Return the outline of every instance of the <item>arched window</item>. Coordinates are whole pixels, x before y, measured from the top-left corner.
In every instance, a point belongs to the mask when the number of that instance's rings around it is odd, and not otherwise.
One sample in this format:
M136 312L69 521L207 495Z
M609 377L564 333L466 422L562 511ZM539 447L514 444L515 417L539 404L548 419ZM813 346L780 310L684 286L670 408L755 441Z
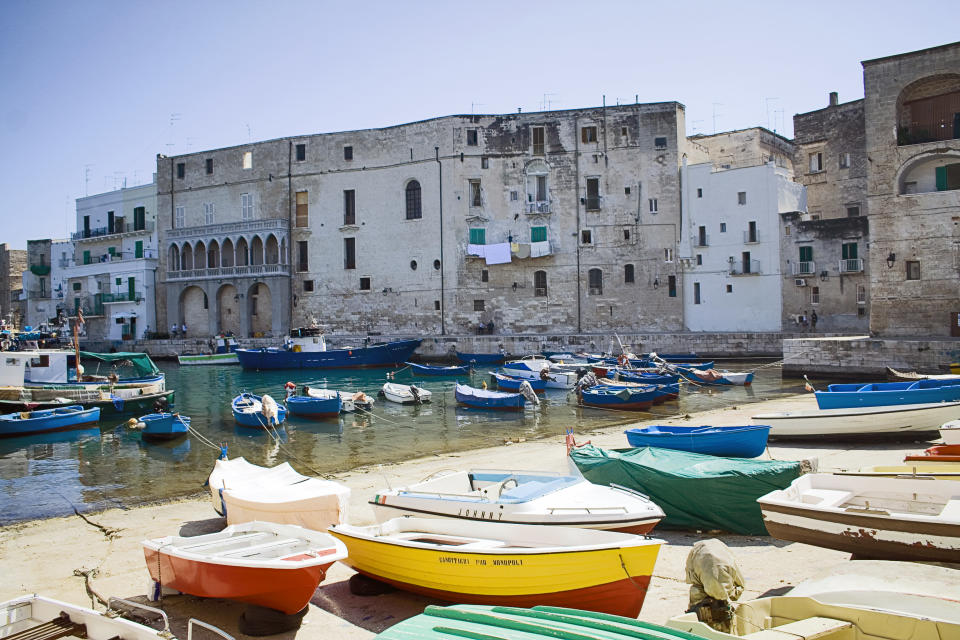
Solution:
M547 297L547 271L539 270L534 272L533 276L534 284L534 295L538 297Z
M406 212L406 219L410 220L422 218L421 194L421 187L419 182L415 180L411 180L407 185L405 190Z
M626 264L624 267L624 283L634 283L634 264Z
M595 268L589 270L588 274L589 286L589 295L602 295L602 270Z

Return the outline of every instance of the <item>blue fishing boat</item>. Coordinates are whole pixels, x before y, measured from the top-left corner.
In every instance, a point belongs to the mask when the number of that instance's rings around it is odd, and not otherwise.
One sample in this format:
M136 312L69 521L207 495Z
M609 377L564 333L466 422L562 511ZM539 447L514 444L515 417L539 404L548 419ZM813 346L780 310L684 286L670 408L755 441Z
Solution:
M642 371L619 369L608 369L606 377L615 380L630 382L649 384L672 384L678 382L680 378L679 374L658 373Z
M468 365L456 366L445 366L425 365L409 362L403 363L410 367L413 372L424 375L439 376L453 376L468 375L470 367Z
M465 385L457 384L455 388L455 397L458 403L475 408L508 411L522 411L525 405L525 397L519 393L509 393L476 388Z
M173 413L153 413L138 417L138 421L145 424L140 436L145 439L164 440L170 440L188 434L191 417Z
M534 392L538 394L544 394L546 387L546 381L541 379L526 379L518 377L506 375L498 372L492 372L491 377L499 390L511 392L519 392L521 384L525 381L529 383Z
M710 368L691 367L676 365L671 365L671 368L676 370L682 377L691 382L704 385L733 386L747 386L751 385L754 376L754 372L733 372L725 370L717 370Z
M656 447L726 457L750 458L758 456L765 452L770 426L726 426L722 427L704 426L696 427L652 425L624 430L631 447Z
M249 427L265 427L269 424L275 425L282 424L285 419L287 410L283 405L279 405L269 396L259 396L244 392L234 398L231 403L234 419L238 425ZM269 416L264 413L264 399L268 399L266 414L275 412L275 416Z
M669 400L674 400L678 398L680 391L680 383L669 384L647 385L639 383L630 383L618 384L606 379L594 388L618 390L628 389L633 390L648 389L652 386L655 393L653 399L653 405L661 404Z
M50 432L77 428L99 422L100 408L84 409L83 405L72 405L66 407L13 413L0 415L0 437L18 436L30 434Z
M272 347L256 349L239 349L235 351L240 364L245 369L261 370L268 369L279 369L354 368L395 366L409 360L412 354L421 343L421 339L405 340L371 344L360 347L347 347L336 349L327 349L324 333L317 327L294 329L281 347Z
M816 391L815 395L819 409L848 408L933 403L938 402L952 402L960 400L960 380L926 379L912 382L899 382L860 384L831 384L826 391Z
M334 417L339 416L342 409L342 399L339 393L332 393L330 397L324 398L315 397L307 395L288 397L285 402L287 409L292 415L309 418L315 418Z
M455 352L459 361L466 364L471 364L483 366L501 364L505 361L506 355L501 353L495 353L491 354L485 353L469 353Z
M585 406L620 410L641 411L649 409L654 403L658 395L657 388L653 385L648 386L626 387L615 388L617 387L600 386L583 389L578 393L578 402Z

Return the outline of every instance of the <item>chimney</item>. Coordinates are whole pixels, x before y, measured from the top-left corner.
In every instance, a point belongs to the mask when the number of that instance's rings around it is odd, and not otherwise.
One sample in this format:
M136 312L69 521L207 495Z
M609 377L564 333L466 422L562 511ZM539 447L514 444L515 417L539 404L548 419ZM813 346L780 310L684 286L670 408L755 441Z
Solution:
M829 106L837 106L838 104L838 92L830 92L829 95Z

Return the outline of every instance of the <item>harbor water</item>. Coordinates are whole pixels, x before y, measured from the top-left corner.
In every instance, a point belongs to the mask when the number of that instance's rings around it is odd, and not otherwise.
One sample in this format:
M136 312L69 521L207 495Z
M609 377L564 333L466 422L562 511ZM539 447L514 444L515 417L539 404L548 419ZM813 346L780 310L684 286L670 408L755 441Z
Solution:
M757 362L722 363L731 370L757 372L752 387L685 387L679 400L653 407L652 412L626 412L577 407L567 391L548 389L540 409L527 408L523 413L495 412L458 407L452 394L455 380L476 386L489 379L490 368L477 369L469 378L437 378L414 376L409 369L397 370L394 382L421 386L432 391L432 403L417 406L392 404L375 395L387 378L388 369L254 372L235 366L180 367L175 363L157 363L167 376L167 388L176 390L174 410L192 418L191 428L198 432L170 442L143 442L138 431L127 426L128 417L102 419L98 428L69 431L0 440L0 524L115 507L125 508L200 492L220 451L206 442L227 445L230 457L242 456L254 464L269 466L286 462L305 475L329 474L364 466L393 463L427 455L497 445L507 441L562 435L568 428L581 435L595 429L737 405L803 392L803 380L781 378L780 368ZM361 390L377 398L372 413L343 414L339 417L315 421L292 416L274 432L236 426L229 403L241 391L270 395L281 402L285 382L350 391Z

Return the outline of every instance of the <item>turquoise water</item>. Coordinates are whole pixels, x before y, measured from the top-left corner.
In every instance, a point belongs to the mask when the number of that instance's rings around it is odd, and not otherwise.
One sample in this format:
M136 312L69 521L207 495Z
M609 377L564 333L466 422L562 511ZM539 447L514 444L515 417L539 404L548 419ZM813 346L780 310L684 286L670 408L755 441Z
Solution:
M157 363L166 372L168 388L176 389L175 410L192 417L192 427L214 443L226 443L231 457L241 456L258 465L272 465L287 461L303 473L331 473L371 464L399 462L424 455L503 444L505 439L557 436L572 428L578 433L627 422L656 419L649 413L617 412L574 406L565 391L549 390L540 410L528 409L521 414L484 411L457 407L453 398L454 378L415 378L409 370L397 372L396 383L415 382L433 392L432 403L419 406L395 405L378 397L371 415L347 414L320 422L291 416L274 437L262 430L235 426L229 401L241 391L268 393L280 401L285 381L351 391L362 390L374 397L386 379L387 369L364 370L249 372L235 366L179 367L174 363ZM126 419L106 419L98 428L0 440L0 524L118 506L128 508L152 501L200 492L218 453L194 434L169 443L143 443L138 432L125 426ZM682 393L680 400L652 408L655 415L666 416L750 402L802 391L802 380L782 380L778 367L759 368L752 387L715 388L713 393ZM751 370L763 364L758 362L724 363L730 370ZM491 369L476 370L469 383L479 387Z

